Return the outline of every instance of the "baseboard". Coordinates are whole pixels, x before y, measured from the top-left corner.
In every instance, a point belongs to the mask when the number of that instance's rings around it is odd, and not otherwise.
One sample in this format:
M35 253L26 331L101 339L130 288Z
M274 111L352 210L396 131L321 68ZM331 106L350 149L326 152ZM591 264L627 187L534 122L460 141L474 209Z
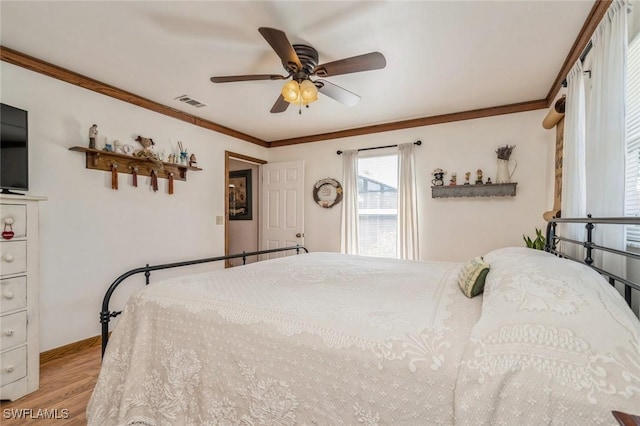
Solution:
M101 345L101 336L95 336L56 348L40 353L40 364L54 360L92 347Z

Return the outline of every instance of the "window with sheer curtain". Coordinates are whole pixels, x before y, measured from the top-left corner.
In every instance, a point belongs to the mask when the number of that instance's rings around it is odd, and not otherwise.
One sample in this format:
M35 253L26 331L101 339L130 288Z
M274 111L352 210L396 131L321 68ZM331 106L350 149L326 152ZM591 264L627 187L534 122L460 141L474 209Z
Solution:
M358 188L359 254L371 256L392 257L397 257L398 200L398 154L358 157Z

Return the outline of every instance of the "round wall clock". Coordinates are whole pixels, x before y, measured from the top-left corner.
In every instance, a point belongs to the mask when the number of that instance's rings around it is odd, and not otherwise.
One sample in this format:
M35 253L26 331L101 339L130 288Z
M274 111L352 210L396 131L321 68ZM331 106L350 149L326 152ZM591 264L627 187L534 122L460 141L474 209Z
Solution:
M313 197L315 202L323 208L330 208L341 201L343 196L342 186L336 179L330 178L324 178L315 183L313 190Z

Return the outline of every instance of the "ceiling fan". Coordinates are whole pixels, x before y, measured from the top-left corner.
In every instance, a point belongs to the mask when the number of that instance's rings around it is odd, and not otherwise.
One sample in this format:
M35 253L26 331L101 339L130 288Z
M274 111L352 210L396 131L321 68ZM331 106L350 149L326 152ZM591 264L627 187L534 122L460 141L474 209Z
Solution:
M318 65L318 51L311 46L300 44L291 44L283 31L274 28L262 27L258 30L280 58L287 75L269 74L240 75L211 77L212 83L222 83L258 80L287 80L291 78L283 87L280 95L271 109L270 113L280 113L285 111L291 103L297 104L301 107L315 101L319 92L347 106L354 106L359 102L360 96L323 79L311 80L311 77L330 77L336 75L380 69L386 66L385 57L379 52L373 52Z

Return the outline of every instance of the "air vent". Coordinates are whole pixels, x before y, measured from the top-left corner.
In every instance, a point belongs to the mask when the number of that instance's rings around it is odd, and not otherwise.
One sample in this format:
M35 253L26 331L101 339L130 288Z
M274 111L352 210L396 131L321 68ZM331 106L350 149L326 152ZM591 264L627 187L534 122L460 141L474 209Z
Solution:
M188 104L197 108L205 107L206 105L186 95L182 95L175 98L173 99L175 99Z

